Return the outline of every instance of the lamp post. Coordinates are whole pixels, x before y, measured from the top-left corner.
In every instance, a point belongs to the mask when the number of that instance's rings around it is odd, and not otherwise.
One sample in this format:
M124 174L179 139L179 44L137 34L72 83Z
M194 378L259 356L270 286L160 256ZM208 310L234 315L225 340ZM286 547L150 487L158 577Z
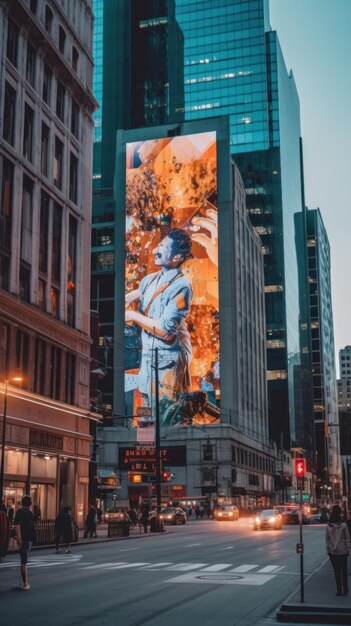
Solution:
M5 385L4 390L3 417L2 422L2 431L1 454L0 477L0 503L2 503L4 494L4 476L5 458L6 428L7 410L7 406L8 388L9 380L5 377L4 384ZM12 378L13 382L21 382L23 377L19 375Z

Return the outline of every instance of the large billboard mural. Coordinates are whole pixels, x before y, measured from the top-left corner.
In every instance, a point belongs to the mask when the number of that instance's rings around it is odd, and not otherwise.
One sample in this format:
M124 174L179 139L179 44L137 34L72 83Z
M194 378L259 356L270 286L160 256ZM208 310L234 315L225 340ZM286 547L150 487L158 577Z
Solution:
M129 413L135 415L147 413L147 407L151 407L150 414L155 416L155 348L158 348L159 408L161 426L182 426L213 423L219 420L220 385L219 354L218 228L217 223L217 156L215 131L128 143L126 149L126 251L125 274L126 287L125 334L125 383L126 403Z

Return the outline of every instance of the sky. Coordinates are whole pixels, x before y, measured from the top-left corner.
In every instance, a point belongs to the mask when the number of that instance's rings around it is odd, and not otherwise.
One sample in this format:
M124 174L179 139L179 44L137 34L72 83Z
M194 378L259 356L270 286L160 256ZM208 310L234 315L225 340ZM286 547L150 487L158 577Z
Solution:
M351 0L270 0L270 20L272 29L277 31L288 71L292 70L299 95L304 158L305 190L305 201L309 209L319 208L328 234L331 251L331 273L336 365L338 370L339 349L351 344L351 268L350 255L346 252L351 250L351 194L347 188L351 178L351 68Z

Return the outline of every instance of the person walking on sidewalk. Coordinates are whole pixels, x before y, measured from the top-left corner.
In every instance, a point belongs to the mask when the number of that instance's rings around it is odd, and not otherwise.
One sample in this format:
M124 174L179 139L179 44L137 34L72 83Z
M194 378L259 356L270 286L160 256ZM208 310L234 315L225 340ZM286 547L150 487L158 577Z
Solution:
M59 554L59 549L60 539L64 543L66 543L66 553L71 553L71 544L73 540L73 527L74 523L72 517L71 511L72 511L71 507L65 506L59 513L55 521L55 535L56 553Z
M326 549L333 567L337 589L336 596L347 595L348 593L347 557L349 555L351 547L351 538L346 523L342 521L341 508L339 505L334 505L332 511L329 522L326 528Z
M31 550L32 544L36 537L33 514L30 509L32 504L32 500L30 496L24 496L22 499L22 508L18 510L15 515L14 522L16 533L16 537L19 548L19 552L21 561L21 570L22 584L18 585L15 589L27 591L30 587L28 580L27 561L28 563L28 552Z
M8 548L10 537L10 523L7 515L1 506L0 508L0 561L1 563L1 558L6 556Z

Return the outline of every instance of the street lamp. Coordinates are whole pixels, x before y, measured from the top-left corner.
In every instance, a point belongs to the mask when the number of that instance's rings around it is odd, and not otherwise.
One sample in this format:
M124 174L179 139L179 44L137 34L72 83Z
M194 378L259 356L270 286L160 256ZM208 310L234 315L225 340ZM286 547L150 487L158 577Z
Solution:
M0 503L2 503L4 494L4 477L5 455L5 449L6 429L7 407L7 403L8 389L9 379L5 378L4 383L5 387L4 388L3 418L2 425L2 431L1 454L0 477ZM11 381L16 382L22 382L23 378L20 374L10 378Z

